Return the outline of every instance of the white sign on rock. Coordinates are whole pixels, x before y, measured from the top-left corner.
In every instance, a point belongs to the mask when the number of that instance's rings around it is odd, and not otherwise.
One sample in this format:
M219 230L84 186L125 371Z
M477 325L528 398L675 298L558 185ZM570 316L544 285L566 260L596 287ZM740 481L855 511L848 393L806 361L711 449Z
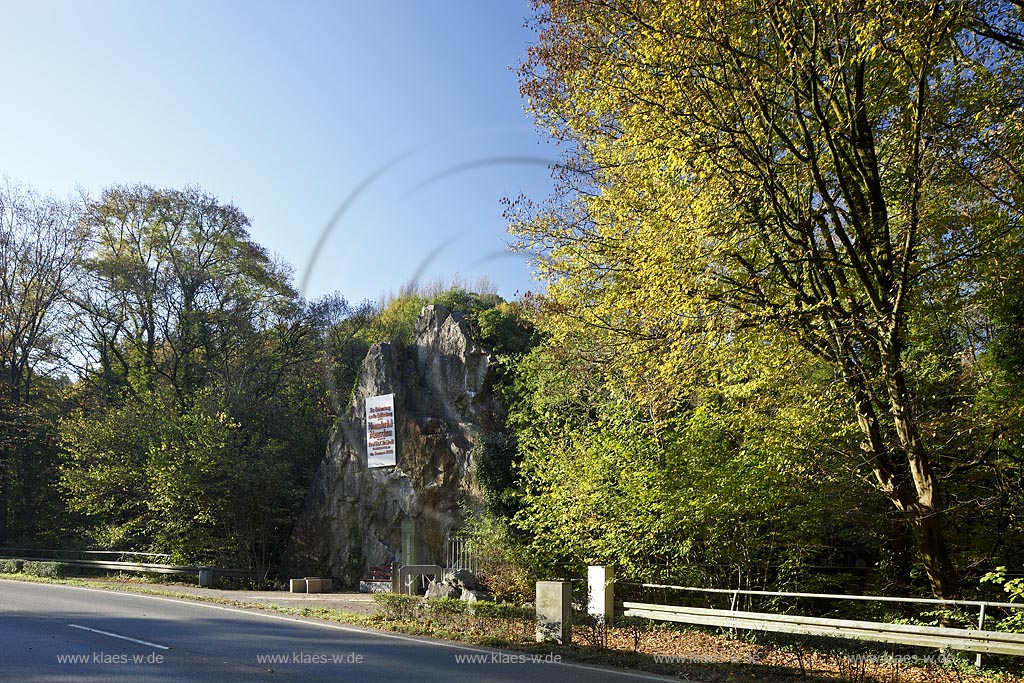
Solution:
M381 396L367 397L365 405L366 415L367 459L367 468L396 466L396 447L394 405L394 393Z

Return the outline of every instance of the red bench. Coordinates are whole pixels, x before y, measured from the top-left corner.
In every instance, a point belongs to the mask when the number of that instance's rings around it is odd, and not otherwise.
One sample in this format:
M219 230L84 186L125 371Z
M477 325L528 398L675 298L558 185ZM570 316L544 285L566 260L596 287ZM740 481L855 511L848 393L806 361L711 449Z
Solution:
M378 581L392 581L392 570L391 566L370 566L368 576L365 580L377 582Z

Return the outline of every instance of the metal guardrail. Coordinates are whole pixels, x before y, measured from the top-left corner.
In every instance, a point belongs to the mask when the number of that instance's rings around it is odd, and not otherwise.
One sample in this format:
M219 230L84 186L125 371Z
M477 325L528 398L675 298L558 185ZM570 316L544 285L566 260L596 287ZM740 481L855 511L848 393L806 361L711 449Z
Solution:
M128 561L120 558L135 556L145 557L170 558L167 554L127 551L65 551L41 549L0 548L0 559L17 560L27 562L55 562L72 566L113 571L132 571L146 573L169 574L198 574L209 571L211 578L217 576L236 578L250 578L254 575L251 570L232 568L221 568L205 566L190 566ZM119 560L90 559L81 556L98 556L101 555L116 556Z
M623 615L701 625L861 640L966 651L978 653L1024 656L1024 634L1019 634L928 626L920 626L789 615L623 602Z
M1024 656L1024 634L984 631L986 607L1024 609L1024 603L1014 603L972 600L944 600L932 598L915 598L809 593L793 593L770 591L702 588L671 585L617 582L624 585L726 595L733 595L733 608L728 610L686 607L623 601L621 609L622 616L634 616L691 624L862 640L957 650L977 653L976 665L980 667L982 653ZM738 595L923 604L979 608L978 630L956 628L910 625L741 611L734 609Z
M32 561L61 561L65 559L57 556L97 556L101 555L116 556L120 558L129 557L150 557L167 559L171 558L170 554L132 551L62 550L30 548L16 548L0 547L0 557L18 559L30 554L36 559ZM117 561L126 561L122 559Z
M1024 608L1024 603L1011 603L952 599L946 600L934 598L913 598L890 596L874 596L834 594L776 592L771 591L701 588L670 585L623 582L618 582L619 585L631 585L647 588L658 588L697 592L736 595L755 595L777 597L814 598L842 600L882 602L895 602L938 605L969 606L1016 608L1020 609Z

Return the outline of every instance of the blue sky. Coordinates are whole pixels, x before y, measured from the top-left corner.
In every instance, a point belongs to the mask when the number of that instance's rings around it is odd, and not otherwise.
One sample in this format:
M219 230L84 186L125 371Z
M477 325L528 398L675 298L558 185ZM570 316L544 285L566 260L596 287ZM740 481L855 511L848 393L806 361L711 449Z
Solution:
M0 173L47 193L69 197L80 187L93 195L113 184L142 182L158 187L197 185L242 209L252 220L252 237L291 265L308 298L337 290L354 302L397 289L422 269L423 280L458 275L469 281L487 275L506 299L537 286L523 257L503 253L508 238L499 200L524 194L542 200L552 187L548 167L559 155L524 112L514 71L535 36L524 24L531 11L526 0L465 0L365 2L137 1L5 2L0 61L4 66L4 104L0 109ZM332 226L327 224L344 203L346 210ZM313 254L319 237L327 234L322 250Z

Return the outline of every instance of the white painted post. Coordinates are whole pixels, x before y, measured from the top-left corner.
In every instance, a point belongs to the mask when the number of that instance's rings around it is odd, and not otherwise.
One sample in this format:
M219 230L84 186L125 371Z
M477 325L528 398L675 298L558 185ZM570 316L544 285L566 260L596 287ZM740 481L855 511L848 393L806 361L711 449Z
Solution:
M612 625L614 618L614 568L610 566L588 566L588 614L603 619L607 625Z
M978 626L978 630L984 630L985 614L985 604L983 603L980 607L980 612ZM978 653L976 656L976 663L975 661L976 668L980 669L982 666L982 654Z

